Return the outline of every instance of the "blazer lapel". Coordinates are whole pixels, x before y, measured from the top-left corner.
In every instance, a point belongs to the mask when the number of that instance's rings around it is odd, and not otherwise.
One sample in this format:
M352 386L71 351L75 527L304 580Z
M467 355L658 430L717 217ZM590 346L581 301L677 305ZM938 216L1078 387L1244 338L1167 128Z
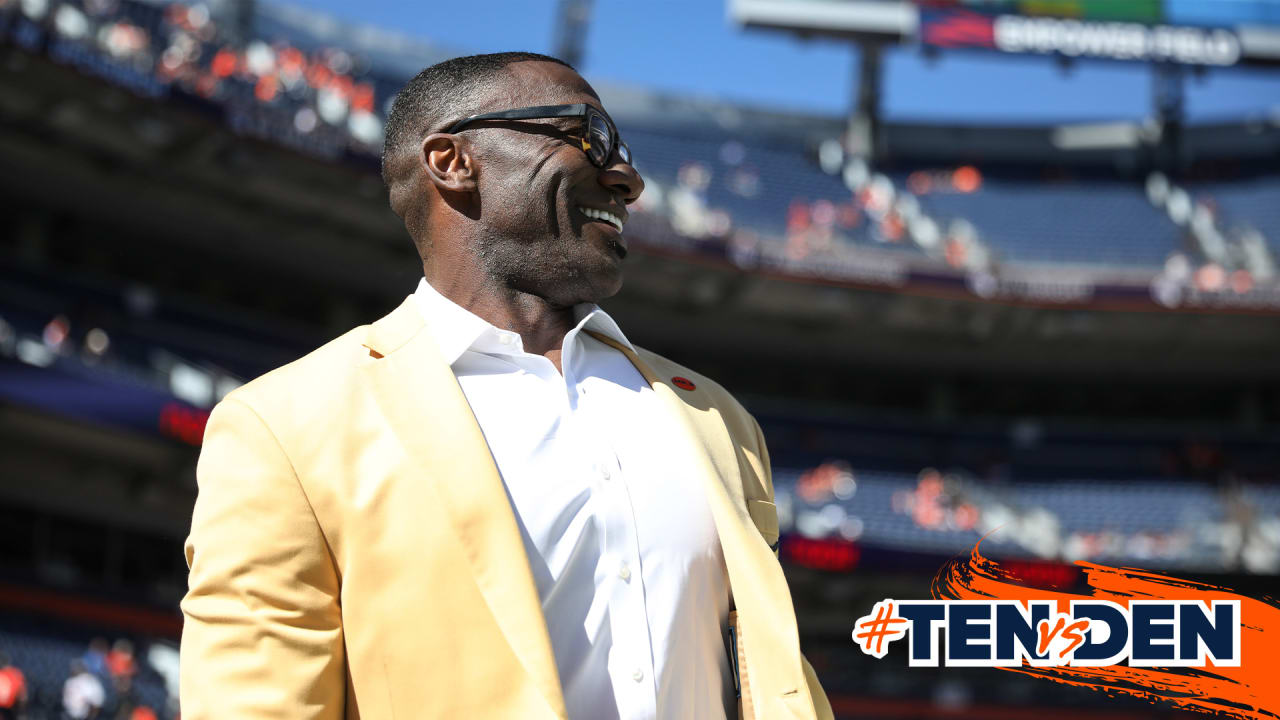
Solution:
M379 404L408 455L432 484L466 551L478 585L509 643L554 713L563 718L567 715L547 628L514 513L486 441L452 371L441 358L411 298L370 328L367 343L373 357L383 358L366 366Z
M755 528L746 506L742 480L735 448L717 408L696 406L670 385L668 378L661 377L636 352L607 336L589 331L592 336L625 354L685 428L687 436L691 438L689 459L705 482L704 489L715 522L729 574L732 595L743 630L754 703L759 717L812 717L813 706L803 674L794 609L782 570L767 543Z

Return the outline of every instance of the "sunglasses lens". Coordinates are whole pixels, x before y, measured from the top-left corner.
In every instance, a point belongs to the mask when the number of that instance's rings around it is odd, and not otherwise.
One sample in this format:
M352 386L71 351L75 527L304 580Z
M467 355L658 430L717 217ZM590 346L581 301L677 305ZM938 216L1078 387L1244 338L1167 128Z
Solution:
M602 117L594 113L590 115L587 137L590 146L587 152L591 161L598 166L603 167L611 153L611 134L608 126Z
M619 148L618 146L619 155L623 162L630 165L634 165L631 151L625 142L619 141Z

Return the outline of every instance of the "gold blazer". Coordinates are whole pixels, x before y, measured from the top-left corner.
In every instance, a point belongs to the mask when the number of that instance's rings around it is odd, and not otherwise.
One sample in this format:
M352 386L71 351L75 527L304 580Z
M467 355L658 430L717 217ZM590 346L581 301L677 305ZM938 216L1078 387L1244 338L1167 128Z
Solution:
M407 301L386 317L350 332L227 395L210 416L197 471L199 492L185 553L190 570L181 653L181 708L184 720L496 718L566 718L566 710L546 627L513 512L485 440L450 368L439 356L419 312ZM612 344L629 357L686 431L688 447L677 448L700 472L724 554L743 644L742 687L753 718L832 718L830 705L800 649L790 592L773 551L778 529L768 457L758 424L724 389L708 379L657 355ZM694 381L691 392L670 385L675 375Z

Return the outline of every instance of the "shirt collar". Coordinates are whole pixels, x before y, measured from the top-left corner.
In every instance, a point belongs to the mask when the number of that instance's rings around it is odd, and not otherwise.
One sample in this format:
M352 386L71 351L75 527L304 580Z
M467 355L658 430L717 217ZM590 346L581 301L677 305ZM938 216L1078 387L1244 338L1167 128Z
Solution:
M495 354L516 354L523 351L522 338L516 333L496 327L447 298L422 278L412 296L414 303L426 322L426 329L432 336L444 360L451 366L467 351ZM600 307L592 303L582 303L573 307L575 326L566 336L567 341L574 341L583 329L591 330L612 338L634 352L635 348L624 335L615 321Z

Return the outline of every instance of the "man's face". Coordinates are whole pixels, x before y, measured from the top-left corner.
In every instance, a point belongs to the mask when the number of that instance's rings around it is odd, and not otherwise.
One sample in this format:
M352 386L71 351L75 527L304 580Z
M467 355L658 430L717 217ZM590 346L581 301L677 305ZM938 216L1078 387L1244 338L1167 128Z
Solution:
M581 123L578 118L488 122L467 133L476 153L481 237L478 255L490 275L518 290L544 298L557 306L599 301L616 293L622 285L622 265L628 246L622 233L609 221L593 216L604 210L626 223L626 205L637 199L645 186L637 172L614 152L601 169L591 163L575 136L580 134ZM584 103L603 109L592 88L576 72L555 63L533 61L510 64L507 81L479 113L527 106Z

